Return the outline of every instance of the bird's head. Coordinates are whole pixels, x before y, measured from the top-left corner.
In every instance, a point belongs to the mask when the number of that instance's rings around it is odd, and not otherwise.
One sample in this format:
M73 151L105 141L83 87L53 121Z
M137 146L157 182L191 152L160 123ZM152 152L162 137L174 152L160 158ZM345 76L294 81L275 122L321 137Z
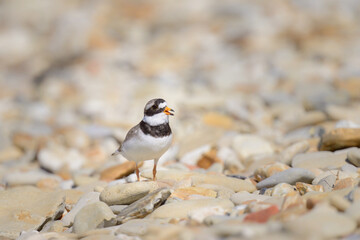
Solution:
M148 102L145 106L144 111L144 117L143 121L153 126L158 125L169 122L169 115L173 116L174 114L174 110L168 107L166 101L163 99L157 98L159 99L153 99Z

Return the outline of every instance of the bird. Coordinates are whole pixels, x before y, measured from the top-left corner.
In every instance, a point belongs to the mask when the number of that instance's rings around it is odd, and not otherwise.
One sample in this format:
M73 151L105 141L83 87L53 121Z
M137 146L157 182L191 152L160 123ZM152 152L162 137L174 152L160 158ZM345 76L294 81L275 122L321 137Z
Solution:
M154 160L153 175L153 181L156 181L156 171L158 160L169 148L172 142L173 135L169 123L169 116L174 116L175 111L167 106L167 102L161 98L156 98L148 101L144 108L144 116L140 123L130 129L126 135L125 140L121 143L119 147L112 155L122 154L127 160L136 162L136 171L137 181L140 181L138 163L148 160Z

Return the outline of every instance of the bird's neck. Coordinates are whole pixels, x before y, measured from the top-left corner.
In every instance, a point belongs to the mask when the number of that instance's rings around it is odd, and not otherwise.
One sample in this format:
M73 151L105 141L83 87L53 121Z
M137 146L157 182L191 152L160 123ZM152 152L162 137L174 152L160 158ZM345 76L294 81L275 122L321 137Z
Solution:
M146 115L144 116L142 121L143 121L148 124L152 126L156 126L164 124L169 122L169 116L164 113L159 113L161 114L156 114L152 116L148 116Z

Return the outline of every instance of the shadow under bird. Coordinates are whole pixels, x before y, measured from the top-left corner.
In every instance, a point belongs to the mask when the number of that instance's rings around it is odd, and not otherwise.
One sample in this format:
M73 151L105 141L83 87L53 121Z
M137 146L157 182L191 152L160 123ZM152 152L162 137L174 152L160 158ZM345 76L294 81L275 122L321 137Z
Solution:
M140 181L138 163L147 160L154 160L153 175L153 180L156 181L156 169L159 158L167 151L171 144L172 140L172 132L169 123L169 115L173 116L174 110L168 107L166 101L160 98L151 100L145 105L144 112L144 116L141 122L129 130L124 140L116 152L115 151L112 155L122 154L127 160L136 162L136 170L137 180Z

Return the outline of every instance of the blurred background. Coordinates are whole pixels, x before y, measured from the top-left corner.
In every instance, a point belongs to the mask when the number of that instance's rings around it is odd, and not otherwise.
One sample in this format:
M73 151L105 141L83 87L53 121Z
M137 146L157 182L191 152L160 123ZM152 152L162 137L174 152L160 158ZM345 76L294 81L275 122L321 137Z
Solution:
M70 150L69 162L79 162L70 168L75 170L81 167L96 167L104 164L129 129L141 120L145 103L150 99L158 97L164 98L177 113L170 123L176 135L175 142L178 147L175 155L179 157L197 147L218 142L220 138L233 132L256 133L280 146L288 145L296 135L286 138L290 131L300 126L295 120L309 112L325 114L328 120L349 120L348 124L360 124L359 104L360 94L360 5L358 0L306 0L300 1L222 0L172 1L162 0L52 1L38 0L28 1L12 0L0 2L0 162L21 157L29 150L47 148L53 150L40 155L46 158L54 157L55 151L62 159ZM317 114L311 123L325 120Z

